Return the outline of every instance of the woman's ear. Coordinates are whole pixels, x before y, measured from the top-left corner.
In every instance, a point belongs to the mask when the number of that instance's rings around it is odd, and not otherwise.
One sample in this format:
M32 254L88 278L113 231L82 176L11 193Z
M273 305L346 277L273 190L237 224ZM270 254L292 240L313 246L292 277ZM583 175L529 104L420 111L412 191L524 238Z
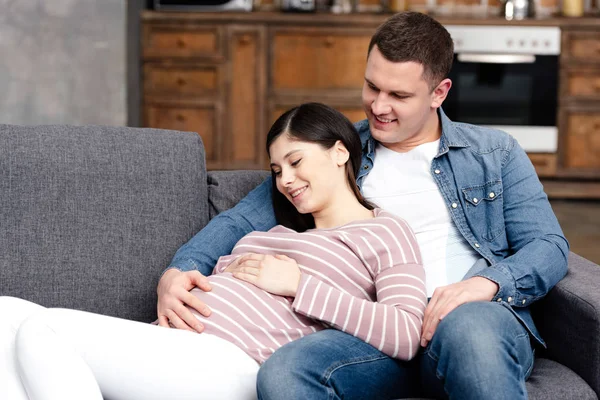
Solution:
M343 143L339 140L337 140L332 149L333 151L333 155L334 159L338 166L342 166L346 164L348 162L349 158L349 153L347 149Z

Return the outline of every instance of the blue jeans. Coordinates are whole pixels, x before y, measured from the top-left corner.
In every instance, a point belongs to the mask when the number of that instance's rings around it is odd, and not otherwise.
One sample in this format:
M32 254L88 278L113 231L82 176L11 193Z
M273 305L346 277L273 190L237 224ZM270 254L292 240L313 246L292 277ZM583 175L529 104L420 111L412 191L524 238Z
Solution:
M259 370L257 385L258 395L260 400L291 399L378 399L424 396L436 398L479 399L527 399L525 381L530 375L534 361L534 353L527 330L504 305L494 302L477 302L465 304L457 308L441 321L431 342L415 359L408 362L392 359L361 340L343 332L332 329L321 331L285 345L274 353Z

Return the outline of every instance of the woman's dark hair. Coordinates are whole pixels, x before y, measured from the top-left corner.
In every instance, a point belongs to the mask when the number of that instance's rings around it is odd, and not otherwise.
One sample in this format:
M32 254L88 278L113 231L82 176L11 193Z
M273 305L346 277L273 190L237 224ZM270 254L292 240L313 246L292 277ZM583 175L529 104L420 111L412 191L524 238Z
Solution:
M348 184L360 203L368 209L374 209L373 205L364 199L356 183L356 177L360 168L362 155L360 138L352 123L342 114L338 111L321 103L306 103L289 110L280 116L272 126L267 136L266 147L268 156L270 156L270 146L280 135L285 134L295 140L319 144L325 149L330 149L340 140L349 152L349 159L345 166ZM275 214L278 223L299 232L316 227L312 214L301 214L287 198L277 190L275 174L272 170L272 195Z

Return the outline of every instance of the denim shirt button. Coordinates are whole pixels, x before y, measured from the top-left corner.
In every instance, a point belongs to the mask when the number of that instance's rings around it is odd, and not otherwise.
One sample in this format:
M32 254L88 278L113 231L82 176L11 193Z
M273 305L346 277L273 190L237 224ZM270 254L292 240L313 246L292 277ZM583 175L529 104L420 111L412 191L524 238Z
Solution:
M451 206L452 208L456 209L458 207L457 203L452 203Z
M474 245L476 248L480 248L480 245L476 242L475 241Z
M497 301L498 302L502 302L502 298L498 298Z
M508 297L507 301L509 302L507 303L511 303L513 299L511 298L513 297Z
M490 198L494 198L495 197L495 193L494 192L490 192L489 195Z
M479 200L477 198L473 198L473 202L476 204L477 204Z
M365 170L369 169L369 167L370 166L366 165L362 168Z
M437 169L435 170L434 171L435 174L439 174L442 172L438 169Z
M525 298L522 302L523 306L526 302Z

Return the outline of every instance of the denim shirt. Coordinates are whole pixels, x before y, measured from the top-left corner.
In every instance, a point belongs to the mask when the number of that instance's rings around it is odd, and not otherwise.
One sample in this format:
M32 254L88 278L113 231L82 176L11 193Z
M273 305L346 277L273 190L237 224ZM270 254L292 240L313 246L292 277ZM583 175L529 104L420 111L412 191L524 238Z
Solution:
M493 299L509 308L524 324L539 343L544 345L529 313L529 305L541 298L566 274L569 247L529 158L513 137L501 131L452 121L439 109L442 132L438 153L433 159L430 170L445 201L453 221L464 238L486 261L478 263L471 269L465 278L476 276L484 277L498 284L499 289ZM238 240L253 230L268 230L276 224L271 201L272 184L269 178L246 196L239 204L212 219L206 227L177 251L169 268L176 268L183 271L197 270L208 276L220 255L229 254ZM376 142L371 135L367 119L355 124L361 139L363 155L357 182L360 187L373 166Z

